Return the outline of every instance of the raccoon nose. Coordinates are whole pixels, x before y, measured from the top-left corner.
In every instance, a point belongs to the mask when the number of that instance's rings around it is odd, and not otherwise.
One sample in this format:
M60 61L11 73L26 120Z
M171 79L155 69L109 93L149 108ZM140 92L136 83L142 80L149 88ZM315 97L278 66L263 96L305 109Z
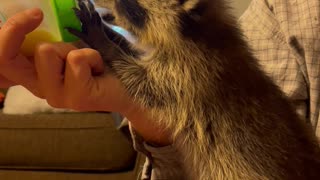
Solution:
M115 17L113 15L111 10L105 8L101 8L99 7L97 8L96 9L96 10L99 14L102 19L106 22L110 23L114 21Z

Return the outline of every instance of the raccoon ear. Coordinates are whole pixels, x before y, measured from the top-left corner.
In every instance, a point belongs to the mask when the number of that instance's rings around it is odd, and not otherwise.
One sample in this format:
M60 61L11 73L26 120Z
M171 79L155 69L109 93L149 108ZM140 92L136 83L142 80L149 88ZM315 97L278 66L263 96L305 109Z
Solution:
M201 0L178 0L180 5L181 5L183 9L187 12L194 8L200 1Z

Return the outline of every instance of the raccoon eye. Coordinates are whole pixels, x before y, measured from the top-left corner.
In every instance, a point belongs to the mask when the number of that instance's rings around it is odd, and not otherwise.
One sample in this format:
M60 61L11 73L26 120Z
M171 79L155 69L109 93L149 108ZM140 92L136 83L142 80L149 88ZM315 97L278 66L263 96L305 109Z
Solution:
M148 13L147 9L146 9L139 4L138 0L117 0L115 5L117 12L127 18L128 21L135 26L139 28L141 28L146 24L148 17Z
M107 22L113 22L115 18L112 14L106 14L102 16L103 20Z
M96 10L102 18L104 21L109 23L113 22L115 18L112 13L111 10L104 8L97 7Z
M178 0L180 5L182 5L188 0Z

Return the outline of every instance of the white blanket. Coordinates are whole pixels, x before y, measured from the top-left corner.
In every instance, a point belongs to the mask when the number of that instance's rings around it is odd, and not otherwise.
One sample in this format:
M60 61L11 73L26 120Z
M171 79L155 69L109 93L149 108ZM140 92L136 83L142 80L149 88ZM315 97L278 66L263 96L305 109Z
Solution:
M4 103L3 113L6 114L23 114L44 113L53 113L70 112L74 112L70 110L54 108L49 105L46 100L42 99L39 98L35 96L29 91L22 86L15 86L8 89Z

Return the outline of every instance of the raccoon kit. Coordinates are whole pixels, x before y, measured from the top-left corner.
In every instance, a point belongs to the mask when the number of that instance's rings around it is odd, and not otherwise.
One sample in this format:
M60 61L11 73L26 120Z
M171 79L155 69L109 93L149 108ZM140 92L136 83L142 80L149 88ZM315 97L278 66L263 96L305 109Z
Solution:
M316 138L310 127L300 120L288 100L279 88L263 73L244 40L235 20L228 12L225 0L110 0L114 17L113 23L130 31L137 39L136 43L132 44L105 24L95 10L93 4L84 0L79 0L79 9L75 10L82 23L82 32L72 29L68 30L82 39L91 47L100 52L106 64L121 81L127 92L136 102L149 109L156 123L167 128L172 132L173 145L183 157L181 163L185 170L186 179L199 180L240 180L285 179L289 180L300 179L320 179L320 149Z

